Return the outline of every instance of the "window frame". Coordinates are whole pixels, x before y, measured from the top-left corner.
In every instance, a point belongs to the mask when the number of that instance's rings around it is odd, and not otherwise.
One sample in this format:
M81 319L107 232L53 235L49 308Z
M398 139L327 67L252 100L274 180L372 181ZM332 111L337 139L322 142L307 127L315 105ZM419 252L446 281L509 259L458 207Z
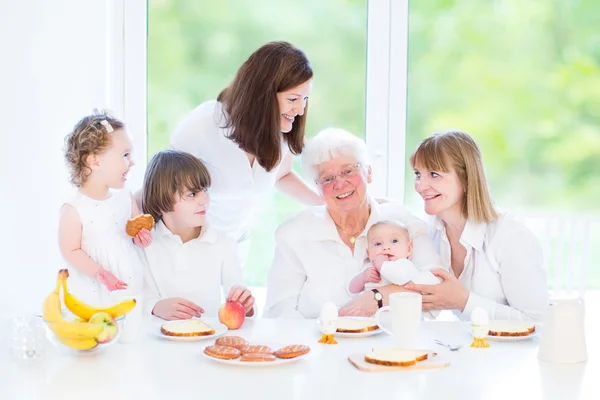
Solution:
M404 192L406 129L408 27L409 0L367 0L367 35L366 102L365 106L366 120L365 138L370 152L372 168L374 172L370 192L373 197L387 196L404 202ZM122 19L122 37L117 36L115 42L115 54L122 54L121 60L117 59L117 65L121 66L115 82L119 82L119 76L124 87L121 101L123 118L127 122L138 159L147 160L147 0L115 0L115 17ZM142 177L138 174L130 180L134 186L141 187Z

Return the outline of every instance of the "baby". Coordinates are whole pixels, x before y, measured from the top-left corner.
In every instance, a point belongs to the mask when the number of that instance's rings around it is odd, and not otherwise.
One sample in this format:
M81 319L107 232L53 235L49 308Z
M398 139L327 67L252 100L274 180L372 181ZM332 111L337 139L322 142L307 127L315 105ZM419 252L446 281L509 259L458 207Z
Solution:
M360 273L351 280L348 291L355 294L367 289L385 286L390 284L403 285L410 281L419 284L438 284L441 280L428 271L420 271L408 258L411 254L413 245L407 229L403 224L393 221L382 221L372 225L367 234L368 245L367 254L369 261Z

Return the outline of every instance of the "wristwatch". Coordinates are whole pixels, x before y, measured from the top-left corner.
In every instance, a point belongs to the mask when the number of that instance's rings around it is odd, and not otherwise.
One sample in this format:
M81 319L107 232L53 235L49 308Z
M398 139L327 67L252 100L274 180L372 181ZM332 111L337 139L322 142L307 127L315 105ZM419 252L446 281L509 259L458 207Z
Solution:
M372 289L373 294L374 292L374 297L378 304L378 308L384 307L383 306L383 295L376 289Z

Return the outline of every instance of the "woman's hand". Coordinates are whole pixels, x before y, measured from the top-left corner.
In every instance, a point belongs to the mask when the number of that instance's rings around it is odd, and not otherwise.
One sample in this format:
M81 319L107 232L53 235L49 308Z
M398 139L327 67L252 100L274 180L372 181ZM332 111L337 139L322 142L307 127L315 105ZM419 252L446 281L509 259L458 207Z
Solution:
M199 306L194 303L183 298L169 298L158 301L154 307L152 314L166 320L175 320L190 319L194 317L200 317L204 310Z
M454 275L443 269L438 269L430 272L435 276L439 277L443 281L437 285L421 285L410 282L403 286L404 288L411 291L422 293L422 307L423 311L440 310L451 310L455 309L463 311L469 297L469 291L459 281Z
M378 305L376 300L375 300L373 292L369 290L362 293L349 302L340 309L338 313L339 316L371 316L375 314L378 309Z
M135 245L139 247L144 248L148 246L152 243L152 233L145 228L142 228L134 238L133 240Z
M255 299L251 293L246 287L242 286L235 286L231 288L227 297L227 301L235 301L240 302L243 306L247 317L252 315L253 307L255 303Z

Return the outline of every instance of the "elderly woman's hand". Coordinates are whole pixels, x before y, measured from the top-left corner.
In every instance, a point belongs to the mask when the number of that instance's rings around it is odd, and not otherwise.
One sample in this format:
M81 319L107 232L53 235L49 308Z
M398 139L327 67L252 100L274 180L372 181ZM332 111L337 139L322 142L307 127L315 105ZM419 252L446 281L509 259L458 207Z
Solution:
M378 305L371 291L365 291L342 307L337 314L340 316L373 316L378 309Z
M422 305L423 311L442 310L451 310L455 309L463 311L469 297L469 291L459 281L454 275L447 271L442 269L431 271L431 273L443 280L438 285L421 285L410 282L403 286L408 290L418 292L422 294Z

